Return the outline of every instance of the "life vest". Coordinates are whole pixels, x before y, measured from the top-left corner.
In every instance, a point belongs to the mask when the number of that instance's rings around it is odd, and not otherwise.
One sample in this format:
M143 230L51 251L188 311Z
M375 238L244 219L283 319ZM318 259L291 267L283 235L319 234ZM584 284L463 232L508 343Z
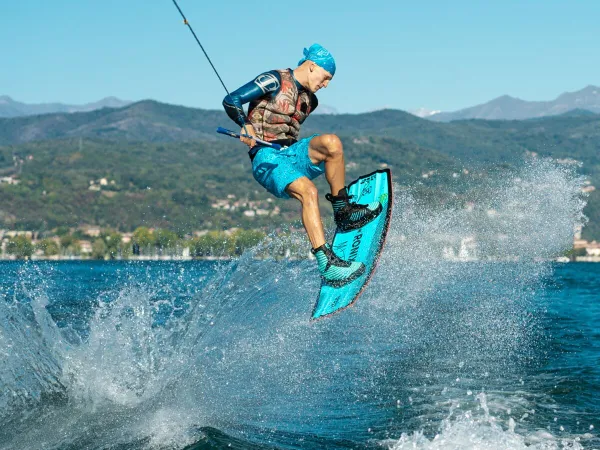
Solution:
M257 135L261 139L269 142L283 140L297 141L301 125L311 112L313 94L303 89L298 89L290 68L283 70L277 70L281 76L281 86L278 93L272 97L265 97L251 102L249 106L248 117Z

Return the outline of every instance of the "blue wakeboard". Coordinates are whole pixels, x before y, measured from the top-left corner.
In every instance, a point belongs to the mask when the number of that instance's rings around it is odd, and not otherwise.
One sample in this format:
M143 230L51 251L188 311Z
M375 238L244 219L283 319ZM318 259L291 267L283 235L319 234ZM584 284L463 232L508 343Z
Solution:
M343 232L337 229L333 239L332 248L336 255L342 259L350 261L358 261L365 264L365 273L355 280L348 284L338 288L322 283L319 296L312 315L312 319L317 319L332 314L352 305L358 298L369 282L373 274L383 247L391 219L392 207L392 196L391 173L390 169L383 169L361 177L348 186L348 193L355 197L351 200L363 205L378 200L383 206L382 212L373 220L359 229Z

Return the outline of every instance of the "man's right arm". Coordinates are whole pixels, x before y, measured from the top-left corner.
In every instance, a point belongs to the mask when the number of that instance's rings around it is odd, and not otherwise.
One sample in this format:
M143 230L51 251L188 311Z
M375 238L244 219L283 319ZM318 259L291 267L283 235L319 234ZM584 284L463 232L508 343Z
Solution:
M281 86L281 76L278 71L273 70L261 74L253 80L226 96L223 101L223 106L229 117L241 127L250 123L243 109L243 105L267 95L275 96L279 91Z

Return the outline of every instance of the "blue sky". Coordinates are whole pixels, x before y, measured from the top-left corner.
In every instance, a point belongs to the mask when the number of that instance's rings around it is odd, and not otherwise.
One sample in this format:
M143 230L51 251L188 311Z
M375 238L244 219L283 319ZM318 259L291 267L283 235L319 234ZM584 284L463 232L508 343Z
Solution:
M410 110L421 106L449 111L478 104L506 93L527 100L550 100L565 91L575 91L591 84L600 85L600 33L598 24L600 1L594 0L572 2L551 0L529 1L405 1L305 0L295 9L290 2L178 0L182 8L231 91L264 70L296 66L304 48L317 41L329 49L337 60L337 74L329 87L319 93L320 102L344 112L361 112L386 107ZM85 103L110 95L131 100L150 98L165 102L212 109L219 107L225 93L170 0L22 0L3 4L0 19L0 93L28 103L46 102Z

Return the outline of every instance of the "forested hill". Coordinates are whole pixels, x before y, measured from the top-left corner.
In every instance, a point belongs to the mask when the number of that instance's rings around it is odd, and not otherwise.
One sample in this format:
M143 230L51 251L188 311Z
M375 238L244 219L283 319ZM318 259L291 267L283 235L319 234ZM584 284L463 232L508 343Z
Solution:
M276 204L280 210L278 217L287 220L296 216L295 207L289 202L264 203L261 215L246 215L244 207L225 209L210 206L230 195L266 202L268 196L252 179L244 147L230 138L215 134L217 126L236 127L222 111L195 109L144 100L118 109L107 108L85 113L51 114L0 120L0 175L21 180L18 185L0 184L0 227L51 227L63 221L70 224L91 223L128 229L142 224L200 228L214 226L253 226L276 222L273 212ZM440 123L429 121L398 110L382 110L365 114L313 115L304 124L303 134L333 132L342 136L347 149L351 176L386 165L394 167L395 179L420 180L423 173L438 170L432 189L443 189L444 179L463 167L474 167L483 164L509 164L520 159L527 152L563 159L574 159L583 163L581 170L600 188L600 115L574 111L563 115L522 121L497 121L471 120ZM600 193L591 192L587 213L591 220L586 234L600 239ZM90 181L106 178L109 185L101 187L101 191L90 190Z
M61 225L93 224L128 231L141 225L168 227L185 232L198 229L242 226L248 228L289 223L298 219L298 203L273 199L252 177L249 159L243 145L232 140L202 141L178 143L122 142L75 138L64 140L48 140L0 148L0 170L10 174L19 184L0 184L0 228L14 228L34 230L48 229ZM433 190L449 181L453 172L460 171L462 166L447 155L398 140L374 137L366 139L344 138L348 163L348 177L353 178L382 167L392 167L399 182L412 183L428 171L437 171L438 175L428 182ZM13 161L14 154L19 154L17 167ZM324 188L325 179L321 177L318 184ZM321 205L329 212L331 206Z
M316 115L310 117L303 126L303 134L332 132L350 136L379 136L404 140L445 153L450 156L474 162L496 162L510 160L527 150L550 156L570 157L592 163L600 149L600 115L575 111L558 116L520 121L500 121L470 120L441 123L432 122L398 110L381 110L375 112L359 114ZM202 140L220 140L227 139L214 133L218 126L237 128L222 111L197 109L165 104L154 101L143 101L118 109L106 108L90 112L66 114L51 114L16 118L0 119L0 145L12 145L34 141L80 137L115 141L176 142Z

